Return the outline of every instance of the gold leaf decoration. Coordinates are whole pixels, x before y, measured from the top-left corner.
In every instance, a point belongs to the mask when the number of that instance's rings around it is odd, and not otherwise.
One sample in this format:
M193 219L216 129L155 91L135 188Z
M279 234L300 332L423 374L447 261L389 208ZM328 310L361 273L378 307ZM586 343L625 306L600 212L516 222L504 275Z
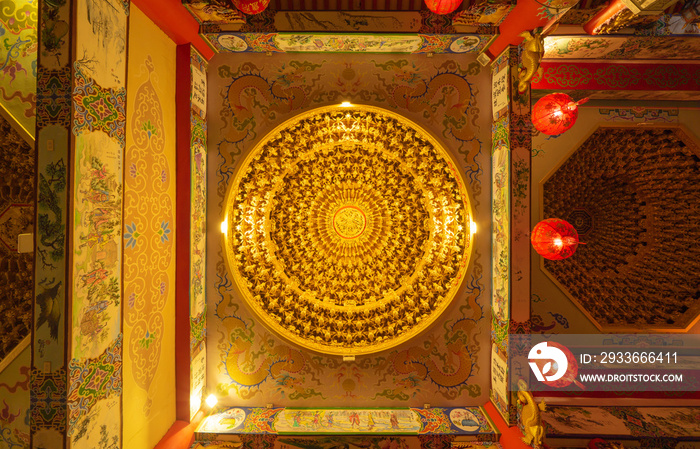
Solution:
M273 131L256 146L239 169L226 200L226 257L238 289L250 307L267 326L288 340L315 351L343 355L360 355L388 349L422 332L446 309L458 290L468 265L470 253L470 204L465 185L455 163L437 141L412 122L388 111L363 106L322 108L293 118Z

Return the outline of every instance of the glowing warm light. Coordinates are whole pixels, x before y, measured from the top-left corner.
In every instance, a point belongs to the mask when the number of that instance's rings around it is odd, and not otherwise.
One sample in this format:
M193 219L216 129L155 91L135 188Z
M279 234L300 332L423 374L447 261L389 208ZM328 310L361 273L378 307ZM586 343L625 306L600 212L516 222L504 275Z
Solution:
M578 116L578 106L586 102L587 98L574 102L572 98L568 95L563 93L553 93L545 96L538 100L532 108L532 122L536 129L541 132L548 135L558 135L564 132L573 126Z
M226 218L223 222L221 222L220 228L222 233L225 234L227 233L228 223L228 222Z
M196 395L191 396L190 403L191 401L191 409L195 410L199 410L201 406L201 396L198 394L194 394Z
M218 401L217 397L213 394L210 394L206 399L205 401L207 405L209 408L213 408L217 403Z
M341 107L352 107L352 104L349 102L347 101L345 101L341 103Z
M573 255L579 245L578 234L575 228L570 224L564 220L556 218L551 218L539 222L534 228L530 239L535 251L543 257L550 260L560 260L565 259Z
M475 222L471 221L470 222L470 232L471 234L475 234L477 231L477 226Z

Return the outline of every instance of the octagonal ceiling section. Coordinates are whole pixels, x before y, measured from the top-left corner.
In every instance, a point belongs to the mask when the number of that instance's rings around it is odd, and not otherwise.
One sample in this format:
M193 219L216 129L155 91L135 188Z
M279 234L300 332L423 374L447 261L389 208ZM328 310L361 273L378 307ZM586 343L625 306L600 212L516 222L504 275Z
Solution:
M543 260L544 270L601 331L687 331L700 317L700 244L700 154L698 145L682 128L638 127L599 127L542 182L543 214L545 218L556 217L567 220L577 229L582 243L574 256L562 261Z

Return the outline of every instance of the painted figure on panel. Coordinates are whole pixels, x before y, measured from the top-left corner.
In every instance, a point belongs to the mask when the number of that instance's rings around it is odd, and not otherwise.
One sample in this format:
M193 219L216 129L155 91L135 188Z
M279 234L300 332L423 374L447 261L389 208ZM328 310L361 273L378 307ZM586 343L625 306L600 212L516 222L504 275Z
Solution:
M353 429L355 426L356 424L359 428L360 422L359 416L357 412L352 412L349 416L349 420Z
M393 429L398 429L398 418L395 412L392 412L390 418L390 422L392 430Z
M321 413L320 411L316 411L314 414L312 422L315 429L316 428L317 429L321 427Z
M36 327L41 327L44 323L48 323L50 331L51 339L58 340L58 328L61 314L59 301L57 300L59 293L59 289L63 281L58 281L56 284L50 287L44 287L44 291L36 296L36 303L40 308L40 312L38 317ZM46 282L46 278L38 284L42 286L42 282Z

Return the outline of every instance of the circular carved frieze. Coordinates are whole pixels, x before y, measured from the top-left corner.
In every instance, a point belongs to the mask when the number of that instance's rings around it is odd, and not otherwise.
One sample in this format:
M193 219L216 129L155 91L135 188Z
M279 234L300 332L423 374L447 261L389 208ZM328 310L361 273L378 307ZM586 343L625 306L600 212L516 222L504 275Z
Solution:
M465 274L470 254L470 205L464 183L453 161L441 146L417 125L388 111L367 107L319 109L292 119L269 134L252 151L237 172L226 201L227 230L225 240L227 262L242 296L260 319L280 336L313 350L332 354L353 355L366 354L390 348L418 334L437 318L453 299Z

